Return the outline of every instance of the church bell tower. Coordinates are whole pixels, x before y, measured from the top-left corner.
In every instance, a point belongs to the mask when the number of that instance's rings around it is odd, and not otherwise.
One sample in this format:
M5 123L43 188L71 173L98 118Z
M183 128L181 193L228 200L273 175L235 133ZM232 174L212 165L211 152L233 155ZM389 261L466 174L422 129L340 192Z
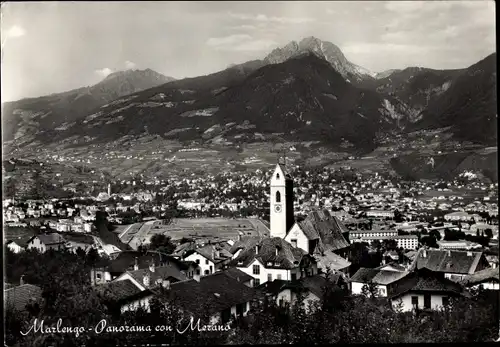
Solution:
M271 237L276 237L285 238L287 233L293 225L294 221L294 208L293 204L294 200L293 193L293 181L290 175L287 173L283 164L278 163L275 168L270 183L270 233Z

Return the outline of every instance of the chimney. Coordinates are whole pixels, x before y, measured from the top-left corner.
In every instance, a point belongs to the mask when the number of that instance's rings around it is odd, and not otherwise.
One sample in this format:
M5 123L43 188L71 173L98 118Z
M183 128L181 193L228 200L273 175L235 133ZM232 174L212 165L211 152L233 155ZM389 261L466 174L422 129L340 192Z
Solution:
M139 270L138 259L139 258L135 257L134 270L135 271Z
M259 245L256 245L255 248L255 253L258 254L260 249Z
M170 280L164 279L162 284L165 289L170 290Z
M155 264L154 259L153 259L149 267L149 270L154 273L155 271Z
M20 285L24 285L24 273L20 278Z
M451 250L447 250L447 256L450 257L451 257Z
M424 248L422 252L422 257L425 258L427 257L427 250Z
M241 241L241 234L238 234L238 241Z
M146 288L148 288L150 284L150 278L149 274L146 274L143 279L143 283Z
M275 249L275 253L277 257L279 254L279 246L276 246Z
M497 265L496 263L493 263L491 264L493 269L496 269Z

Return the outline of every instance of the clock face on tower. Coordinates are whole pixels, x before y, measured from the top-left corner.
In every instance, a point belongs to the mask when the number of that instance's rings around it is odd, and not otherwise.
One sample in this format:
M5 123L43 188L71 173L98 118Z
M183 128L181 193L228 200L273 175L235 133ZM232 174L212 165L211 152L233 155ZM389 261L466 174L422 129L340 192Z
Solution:
M276 204L274 208L277 213L281 212L282 208L281 205L277 204Z

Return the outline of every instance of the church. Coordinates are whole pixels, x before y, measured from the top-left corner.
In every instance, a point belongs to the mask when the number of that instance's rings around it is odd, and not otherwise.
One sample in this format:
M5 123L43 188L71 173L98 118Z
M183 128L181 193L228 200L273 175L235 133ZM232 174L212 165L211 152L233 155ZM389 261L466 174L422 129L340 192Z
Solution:
M302 222L296 222L294 214L294 194L293 179L284 164L277 163L270 180L270 237L262 239L253 237L241 238L233 246L230 252L234 254L232 265L253 277L255 287L267 281L280 280L291 281L325 272L329 269L334 272L339 271L346 271L350 263L341 256L346 254L349 244L346 238L348 230L340 221L327 210L312 211Z

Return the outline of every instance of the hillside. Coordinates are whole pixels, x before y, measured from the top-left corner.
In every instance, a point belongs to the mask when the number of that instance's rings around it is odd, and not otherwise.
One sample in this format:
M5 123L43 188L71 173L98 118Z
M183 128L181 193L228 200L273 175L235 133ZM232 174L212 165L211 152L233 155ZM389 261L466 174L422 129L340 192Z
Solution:
M464 172L469 171L482 174L485 178L498 183L498 161L497 152L489 153L483 153L480 151L471 151L467 152L445 153L433 156L423 155L417 152L391 159L390 163L392 167L399 175L405 179L417 180L426 179L453 179ZM433 159L434 165L430 165L429 158Z
M406 105L407 114L409 123L417 122L421 117L421 112L435 99L449 88L452 82L463 70L437 70L418 67L411 67L403 70L391 72L388 76L374 80L364 80L363 86L370 89L375 90L383 95L391 96L395 98Z
M2 105L2 116L3 126L2 133L4 142L16 139L26 142L32 141L34 135L50 129L64 129L92 110L125 95L140 91L172 81L173 78L164 76L150 69L144 70L130 70L112 73L103 80L95 85L69 91L36 98L25 99L6 103Z
M431 101L426 109L422 111L421 118L418 123L414 125L413 129L435 129L449 126L456 139L489 145L496 145L497 139L496 81L496 52L477 63L462 71L451 83L448 89L436 98Z
M340 143L343 138L355 145L372 147L377 132L397 129L398 118L403 116L396 111L398 107L391 104L392 99L380 97L376 92L359 89L346 81L329 63L308 52L282 63L267 65L245 76L247 69L232 68L216 74L173 82L116 100L75 123L67 129L53 132L45 141L57 140L75 144L98 143L115 140L126 135L138 137L144 134L156 135L172 139L192 141L196 140L211 141L253 141L265 139L265 134L283 133L284 137ZM81 134L85 134L89 138L82 142Z

